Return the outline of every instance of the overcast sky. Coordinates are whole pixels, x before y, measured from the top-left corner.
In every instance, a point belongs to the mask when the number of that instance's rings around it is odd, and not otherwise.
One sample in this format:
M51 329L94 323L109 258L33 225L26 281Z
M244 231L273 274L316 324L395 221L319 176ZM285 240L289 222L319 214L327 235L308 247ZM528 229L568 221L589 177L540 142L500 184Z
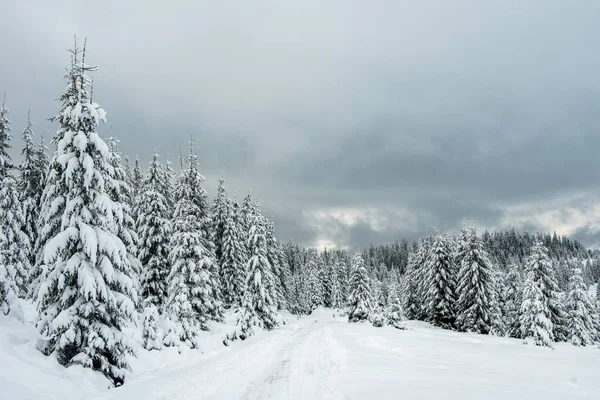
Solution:
M251 189L267 215L275 220L279 240L292 239L304 245L352 247L392 241L438 230L457 229L466 217L485 229L507 228L552 231L573 236L589 246L600 246L600 1L513 0L503 1L358 1L342 0L262 1L15 1L0 2L0 92L6 91L14 136L19 137L30 104L37 134L52 136L58 127L44 120L58 111L56 99L65 87L63 77L74 35L88 38L87 60L96 65L94 97L107 111L108 124L99 130L106 137L110 128L120 138L122 152L147 163L156 144L162 155L176 155L192 134L197 142L209 194L214 195L217 178L224 173L230 194L242 197Z

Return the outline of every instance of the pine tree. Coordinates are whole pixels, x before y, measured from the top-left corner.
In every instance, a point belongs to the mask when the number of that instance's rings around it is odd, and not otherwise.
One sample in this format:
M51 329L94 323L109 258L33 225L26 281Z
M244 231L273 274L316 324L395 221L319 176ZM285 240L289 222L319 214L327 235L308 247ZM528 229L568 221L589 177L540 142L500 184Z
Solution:
M490 332L492 325L495 290L494 273L492 266L483 247L483 243L474 229L464 227L462 231L458 251L458 257L460 261L457 291L460 295L456 303L457 316L456 325L461 331L469 331L486 334Z
M143 320L143 329L142 331L143 345L146 350L160 350L162 347L162 336L159 330L158 325L158 320L159 316L157 308L151 304L144 309Z
M506 290L504 282L504 275L498 270L494 268L494 283L495 281L494 293L491 310L492 320L490 333L497 336L505 336L507 332L506 319Z
M260 213L258 205L252 198L249 193L243 200L239 211L240 217L240 221L242 228L242 232L244 236L244 241L247 247L246 254L250 257L252 253L250 248L248 246L249 241L248 239L249 231L254 220Z
M17 285L22 282L25 269L20 260L22 241L27 237L20 231L24 221L18 200L16 184L11 174L12 164L11 158L7 151L11 146L10 121L6 118L9 111L5 105L5 94L0 107L0 309L4 314L8 314L21 288Z
M12 138L10 124L10 120L6 119L9 112L5 105L6 97L6 93L4 93L0 107L0 174L2 174L0 178L4 178L8 174L9 170L13 167L11 157L8 153L8 149L11 148L11 142Z
M329 267L328 272L328 276L331 283L331 295L330 300L331 302L330 307L336 309L343 307L343 300L342 298L337 275L337 263L332 263Z
M267 248L267 258L271 267L273 278L273 284L271 289L272 295L276 302L278 310L282 310L287 308L286 300L284 295L285 275L280 263L279 246L275 237L273 221L266 220L266 229L265 233Z
M268 287L273 284L274 277L267 256L266 230L264 218L256 215L249 230L248 247L252 251L247 266L248 275L246 281L246 291L242 302L242 306L238 322L240 332L238 336L242 339L244 339L252 335L255 327L270 330L278 325L278 321L276 311L276 301L272 297Z
M413 319L423 320L427 319L429 309L429 305L427 301L430 284L429 269L429 256L434 237L428 236L421 240L417 247L413 257L409 276L410 282L408 286L408 293L413 293L406 298L408 303L405 308L408 318Z
M19 178L18 185L19 199L21 203L23 212L24 223L22 230L27 236L30 244L35 243L37 235L37 224L45 175L42 164L39 159L40 154L39 150L33 141L34 134L32 128L32 124L29 111L26 124L22 134L24 145L22 152L23 160L19 167ZM35 258L32 251L28 255L30 264L35 262Z
M425 277L425 282L427 286L426 299L427 317L429 321L439 326L447 328L451 327L454 323L455 313L454 309L455 303L455 276L454 267L448 239L444 235L439 235L435 237L430 250L426 266Z
M307 261L304 267L304 284L303 293L306 300L307 311L310 313L319 307L323 305L323 290L321 278L321 270L322 264L319 263L319 256L315 250L311 250L307 257Z
M159 155L155 149L152 160L149 165L148 172L143 182L138 198L136 227L139 235L138 248L138 256L142 265L141 286L141 297L144 304L152 303L160 310L164 304L167 297L167 279L170 269L169 257L170 247L170 239L172 231L171 221L169 217L168 204L161 191L161 171L162 167L159 161Z
M0 236L0 280L0 284L4 285L7 289L0 289L2 293L2 303L5 303L5 310L8 310L8 300L12 294L21 297L25 296L31 268L29 261L30 243L26 233L22 231L25 221L18 196L17 183L11 175L5 175L0 183Z
M174 189L174 181L175 175L171 160L168 156L165 164L164 183L163 194L166 200L168 207L168 213L169 217L173 214L174 206L175 208Z
M281 293L283 294L284 302L285 309L290 310L291 292L291 281L292 279L290 267L284 253L283 247L279 243L277 246L277 256L279 260L279 276L277 277L279 284Z
M40 205L42 201L43 190L46 180L48 174L48 170L50 165L50 160L47 151L48 149L44 141L44 136L43 131L40 137L40 142L37 147L36 158L37 169L40 174L40 192L41 190L40 199Z
M225 180L220 177L217 191L217 195L214 201L212 213L213 217L212 221L213 223L212 229L215 248L215 255L220 267L222 266L222 257L224 237L224 233L226 221L229 215L228 200L225 187L224 186Z
M175 207L173 229L170 245L169 261L171 265L169 277L167 308L172 317L180 323L180 340L195 349L198 345L197 338L198 328L209 331L209 321L222 321L222 308L218 275L214 255L214 249L208 235L207 195L201 185L204 179L199 173L197 167L197 159L191 143L187 169L180 173L175 192L178 201Z
M525 267L526 271L533 271L533 277L541 291L544 300L550 311L550 319L553 331L553 340L562 341L566 340L566 326L564 311L560 300L559 291L552 265L549 258L547 249L538 239L531 249L531 253L527 260Z
M523 302L521 308L521 315L520 319L521 331L521 336L528 342L532 342L537 345L553 348L554 335L553 334L553 325L550 318L551 313L547 301L540 287L537 279L535 270L529 269L525 283L523 293Z
M405 325L403 322L405 318L400 299L398 287L394 281L390 289L390 295L388 303L385 314L386 323L398 329L406 329Z
M521 338L522 332L520 322L521 308L523 293L523 283L521 275L519 271L519 267L514 259L513 259L509 267L505 282L506 291L505 298L506 322L506 332L509 337L517 338Z
M348 317L348 322L358 322L366 320L370 318L373 308L373 300L371 294L370 284L368 274L363 257L357 253L352 260L352 275L350 285L351 292L349 298L349 305L350 309Z
M221 278L224 304L228 307L241 306L245 290L246 270L246 261L247 259L246 248L241 230L242 227L239 214L236 208L236 202L226 199L225 209L225 221L223 225L223 231L221 251L221 261L219 273Z
M48 268L48 276L40 287L38 295L39 325L41 332L49 338L44 349L46 354L55 353L60 363L64 365L74 363L98 370L118 384L123 382L128 365L126 354L132 352L126 336L122 332L123 326L132 319L137 298L127 249L117 235L121 228L119 217L122 213L122 206L112 200L106 190L105 182L111 179L108 162L109 152L107 145L95 131L101 120L105 122L105 111L96 103L91 102L90 90L91 82L85 72L97 70L85 64L84 57L79 59L80 51L75 47L72 51L72 65L66 77L68 87L60 99L63 107L53 120L61 125L54 139L58 149L52 160L52 172L47 181L43 222L42 246L43 262Z
M107 142L109 151L108 162L109 172L111 179L106 180L106 190L113 202L120 204L121 208L121 212L119 216L117 236L122 241L126 248L129 259L129 263L134 273L133 277L136 283L136 288L139 293L139 280L142 268L141 263L137 257L138 250L137 246L139 240L136 228L136 222L133 217L133 205L132 192L127 180L126 172L123 168L120 155L117 148L118 140L114 137L109 137Z
M126 177L126 180L132 192L132 196L134 196L133 190L134 192L133 183L133 177L131 169L130 160L128 156L123 157L123 169L125 173ZM133 198L132 201L134 200Z
M134 164L132 175L132 179L131 186L134 198L136 198L139 194L143 184L143 175L141 170L139 157L136 157Z
M569 342L577 346L584 346L593 344L596 335L595 330L594 318L596 313L585 284L582 277L581 268L575 267L572 270L572 275L569 282L569 291L566 304L566 311L568 319L567 328Z
M337 262L335 264L335 273L337 280L336 287L339 292L340 293L336 296L338 301L337 306L338 308L342 308L346 307L348 299L348 277L346 265L343 261L338 258Z
M421 308L417 302L419 300L417 292L418 283L417 281L419 277L418 270L419 267L416 262L417 258L415 253L411 251L408 255L406 270L406 281L403 289L401 298L402 302L402 306L405 311L406 317L410 319L416 319L419 315L419 309Z

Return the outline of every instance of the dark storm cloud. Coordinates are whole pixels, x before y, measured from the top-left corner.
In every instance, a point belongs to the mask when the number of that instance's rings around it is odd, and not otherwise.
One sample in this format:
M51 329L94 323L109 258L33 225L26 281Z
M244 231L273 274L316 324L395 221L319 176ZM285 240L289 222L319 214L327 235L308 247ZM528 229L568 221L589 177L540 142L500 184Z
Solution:
M163 155L176 156L192 134L196 140L209 190L213 193L217 177L224 173L230 190L242 198L249 188L275 222L281 240L350 246L392 241L402 236L412 237L439 229L456 229L464 218L475 219L480 226L490 229L514 225L552 230L551 223L594 246L597 215L591 210L598 198L598 165L596 151L600 145L600 54L594 46L600 34L600 2L518 1L495 2L438 0L419 3L391 1L359 2L335 1L278 2L262 0L237 4L196 1L154 2L4 2L0 7L4 22L0 27L3 53L0 91L7 90L15 137L20 133L29 103L39 131L50 134L57 129L43 120L58 110L54 100L65 86L61 79L73 33L88 38L88 60L99 65L94 98L105 107L113 133L121 138L121 150L146 162L155 144ZM587 205L569 199L585 195ZM565 218L555 216L562 209L570 210ZM100 132L108 137L108 125Z

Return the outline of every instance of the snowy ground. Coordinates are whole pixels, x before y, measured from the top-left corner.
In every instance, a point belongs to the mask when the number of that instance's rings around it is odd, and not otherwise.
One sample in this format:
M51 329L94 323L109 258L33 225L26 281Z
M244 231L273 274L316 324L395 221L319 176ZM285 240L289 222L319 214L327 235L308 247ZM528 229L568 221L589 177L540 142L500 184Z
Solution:
M214 334L205 334L203 351L189 351L179 354L174 349L158 352L141 352L132 363L133 372L123 387L108 390L103 379L93 372L75 367L63 369L51 358L42 356L34 347L35 331L14 320L0 318L0 398L21 399L256 399L430 399L434 398L455 399L598 399L600 392L600 351L596 348L579 348L566 344L557 344L555 350L524 345L518 340L452 332L434 328L420 322L408 322L408 330L401 331L390 328L375 328L367 324L349 324L342 318L334 318L331 310L320 310L313 315L297 320L291 316L286 326L225 347L219 343L228 326L219 326Z

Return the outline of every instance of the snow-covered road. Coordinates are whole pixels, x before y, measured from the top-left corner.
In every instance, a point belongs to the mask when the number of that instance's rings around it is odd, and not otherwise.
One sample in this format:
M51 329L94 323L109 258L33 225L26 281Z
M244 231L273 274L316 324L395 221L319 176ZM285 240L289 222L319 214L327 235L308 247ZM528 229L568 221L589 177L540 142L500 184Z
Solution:
M157 369L142 374L118 389L114 389L97 396L97 398L118 399L286 399L298 398L315 399L344 399L338 383L338 373L343 363L343 350L337 345L330 326L325 320L311 320L307 319L270 333L251 338L245 342L235 342L229 349L195 364L183 363L177 366Z
M322 310L317 314L289 324L281 329L239 342L213 356L188 362L184 359L177 364L148 371L132 378L123 387L107 391L93 398L112 399L324 399L468 399L598 399L600 395L600 350L591 348L577 348L567 344L558 344L556 350L521 345L521 341L487 336L464 334L432 328L419 322L408 323L411 329L400 331L390 328L375 328L367 324L349 324L342 319L333 319L331 311Z

